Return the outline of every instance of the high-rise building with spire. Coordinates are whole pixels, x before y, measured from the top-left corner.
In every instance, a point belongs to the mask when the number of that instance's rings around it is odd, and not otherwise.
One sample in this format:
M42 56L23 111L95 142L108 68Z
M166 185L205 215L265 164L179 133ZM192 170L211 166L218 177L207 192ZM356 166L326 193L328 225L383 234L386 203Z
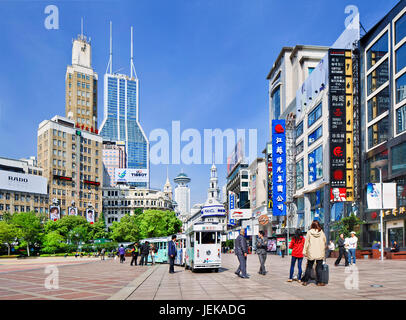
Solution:
M110 57L106 72L104 76L104 118L100 128L100 134L105 140L116 141L122 141L125 143L126 155L126 167L130 169L147 169L148 173L148 182L149 180L149 142L143 130L139 121L139 80L135 71L133 60L133 29L131 26L131 48L130 71L130 76L122 74L114 73L112 67L112 25L110 22ZM149 188L149 183L147 182L129 183L136 187Z
M91 39L86 37L83 33L83 19L82 21L81 33L73 40L72 51L72 62L67 67L65 79L66 93L65 99L66 103L65 107L66 117L74 121L77 127L87 131L97 133L97 90L98 76L92 67L91 50Z
M167 171L167 177L166 182L163 189L165 195L166 195L171 201L173 197L172 192L172 187L169 180L168 169Z

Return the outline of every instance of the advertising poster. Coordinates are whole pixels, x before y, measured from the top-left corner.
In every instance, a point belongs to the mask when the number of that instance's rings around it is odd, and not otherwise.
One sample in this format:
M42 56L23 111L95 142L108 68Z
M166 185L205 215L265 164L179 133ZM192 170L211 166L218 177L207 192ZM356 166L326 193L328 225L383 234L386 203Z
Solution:
M383 208L382 208L381 187L381 183L368 183L367 188L367 201L368 209L395 209L396 207L396 183L383 183Z
M139 169L119 168L115 168L115 181L118 183L127 183L144 182L149 182L148 169Z
M56 221L60 219L60 207L58 206L50 206L50 219L54 221Z
M268 240L267 251L274 252L277 250L276 245L276 240L274 239L270 239L272 240Z
M95 219L94 214L94 210L92 209L87 209L86 212L86 218L89 223L93 224Z
M333 202L339 202L346 201L346 188L339 188L335 187L337 188L331 188L330 191L330 201Z
M272 179L272 188L273 216L285 216L286 214L286 149L285 120L272 120L272 166L273 170Z
M77 214L77 208L75 207L69 207L68 210L68 215L71 216L71 215L76 216Z

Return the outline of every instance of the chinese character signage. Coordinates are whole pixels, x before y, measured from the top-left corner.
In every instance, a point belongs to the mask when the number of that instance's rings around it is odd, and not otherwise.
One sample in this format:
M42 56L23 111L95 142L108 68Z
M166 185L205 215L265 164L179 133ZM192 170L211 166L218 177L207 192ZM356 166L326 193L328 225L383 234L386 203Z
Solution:
M285 124L285 120L272 120L272 171L273 169L272 178L272 191L273 213L274 216L285 216L286 214L286 147Z
M271 209L272 207L272 145L270 144L268 144L267 157L267 179L268 203L268 209Z
M332 202L345 201L353 201L353 135L353 90L352 79L353 75L351 50L329 49L329 104L330 158L330 199Z

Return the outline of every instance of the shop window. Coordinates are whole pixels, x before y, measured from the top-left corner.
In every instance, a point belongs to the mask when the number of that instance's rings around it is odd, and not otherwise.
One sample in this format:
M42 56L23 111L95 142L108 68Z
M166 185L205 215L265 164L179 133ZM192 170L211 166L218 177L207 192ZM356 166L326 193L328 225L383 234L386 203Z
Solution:
M396 130L397 134L398 134L406 130L406 105L404 105L404 106L396 110L396 123L397 121Z

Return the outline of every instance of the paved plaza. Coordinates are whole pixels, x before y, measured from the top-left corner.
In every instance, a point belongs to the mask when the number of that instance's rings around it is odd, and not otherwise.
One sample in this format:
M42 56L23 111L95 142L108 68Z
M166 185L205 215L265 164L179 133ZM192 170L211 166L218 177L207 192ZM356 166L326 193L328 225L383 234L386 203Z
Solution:
M330 283L324 287L318 287L312 282L306 288L295 281L291 283L286 282L289 273L290 257L281 258L280 256L269 255L266 264L268 274L264 276L258 274L259 264L257 255L248 255L248 272L251 276L250 279L241 279L234 274L237 264L236 255L224 254L222 260L223 266L218 273L204 271L192 272L181 267L175 267L175 274L168 274L168 264L152 266L131 266L128 258L124 264L120 264L118 260L108 259L101 261L96 258L77 258L69 257L25 259L0 259L0 299L5 300L9 299L40 300L48 299L57 300L70 299L81 300L184 300L256 300L287 299L291 300L314 299L330 300L345 299L361 299L365 300L376 299L401 300L406 299L406 260L357 260L357 270L346 269L343 265L334 268L334 259L328 259L330 270ZM59 274L59 289L46 289L44 284L47 276L44 269L50 265L57 266Z

